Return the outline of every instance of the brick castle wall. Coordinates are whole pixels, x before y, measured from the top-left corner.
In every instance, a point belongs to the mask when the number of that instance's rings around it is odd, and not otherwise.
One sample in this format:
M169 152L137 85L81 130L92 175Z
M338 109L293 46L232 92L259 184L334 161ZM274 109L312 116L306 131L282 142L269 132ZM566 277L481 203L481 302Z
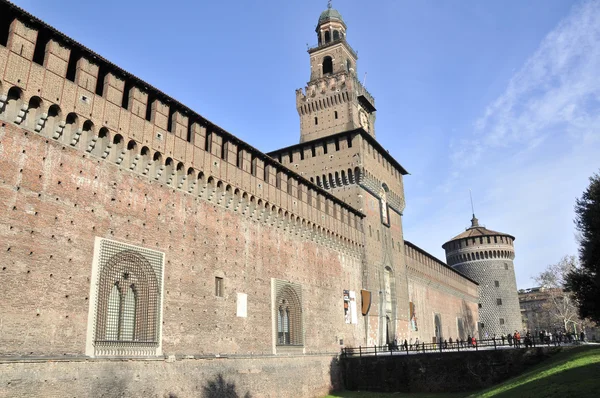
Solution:
M360 291L360 263L358 253L343 250L337 245L319 243L299 231L278 223L274 225L210 202L122 169L108 162L11 125L4 125L0 130L0 204L0 233L3 288L0 292L0 355L70 355L84 353L94 238L99 236L165 252L165 268L163 334L163 350L166 354L273 353L273 331L271 319L271 278L286 280L303 285L306 352L336 352L339 348L339 338L351 345L359 345L364 337L360 325L344 324L343 289ZM248 293L248 318L236 317L236 293ZM214 276L224 277L225 297L215 297Z

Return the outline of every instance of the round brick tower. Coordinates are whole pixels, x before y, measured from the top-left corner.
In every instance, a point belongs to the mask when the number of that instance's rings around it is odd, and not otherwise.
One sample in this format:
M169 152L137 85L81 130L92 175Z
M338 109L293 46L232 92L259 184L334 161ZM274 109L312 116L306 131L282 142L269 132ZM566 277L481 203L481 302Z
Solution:
M492 338L495 334L498 338L502 334L514 333L515 329L521 331L521 317L513 262L514 256L514 236L490 230L479 225L477 218L473 215L470 228L448 241L442 246L445 251L447 264L463 274L479 283L479 339L487 337Z

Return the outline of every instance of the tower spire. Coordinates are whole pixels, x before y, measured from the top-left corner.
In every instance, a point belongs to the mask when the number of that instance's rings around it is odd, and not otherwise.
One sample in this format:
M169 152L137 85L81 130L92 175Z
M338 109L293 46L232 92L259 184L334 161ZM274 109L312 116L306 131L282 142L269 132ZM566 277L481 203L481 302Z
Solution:
M478 219L475 216L474 211L474 207L473 202L471 189L469 189L470 198L472 210L472 217L471 224L471 228L479 227Z

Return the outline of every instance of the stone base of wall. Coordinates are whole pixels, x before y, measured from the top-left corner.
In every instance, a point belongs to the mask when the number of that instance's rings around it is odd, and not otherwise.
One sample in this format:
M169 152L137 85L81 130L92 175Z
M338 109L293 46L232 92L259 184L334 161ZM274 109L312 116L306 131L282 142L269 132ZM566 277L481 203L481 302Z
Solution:
M531 349L505 349L494 351L476 351L454 353L381 356L342 358L340 364L346 390L355 391L413 392L457 392L478 390L503 381L520 373L561 350L561 347L539 347Z
M338 375L339 365L336 356L291 356L288 357L232 358L160 360L100 360L8 361L0 362L0 397L158 397L162 398L203 397L304 397L309 398L326 396L330 391L341 388Z

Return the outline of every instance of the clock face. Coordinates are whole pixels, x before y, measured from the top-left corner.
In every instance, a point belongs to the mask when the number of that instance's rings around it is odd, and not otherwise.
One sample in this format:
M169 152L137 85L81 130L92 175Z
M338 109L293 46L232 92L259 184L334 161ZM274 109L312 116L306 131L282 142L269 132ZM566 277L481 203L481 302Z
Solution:
M363 110L361 110L359 116L361 126L368 132L369 132L369 119L367 113Z

